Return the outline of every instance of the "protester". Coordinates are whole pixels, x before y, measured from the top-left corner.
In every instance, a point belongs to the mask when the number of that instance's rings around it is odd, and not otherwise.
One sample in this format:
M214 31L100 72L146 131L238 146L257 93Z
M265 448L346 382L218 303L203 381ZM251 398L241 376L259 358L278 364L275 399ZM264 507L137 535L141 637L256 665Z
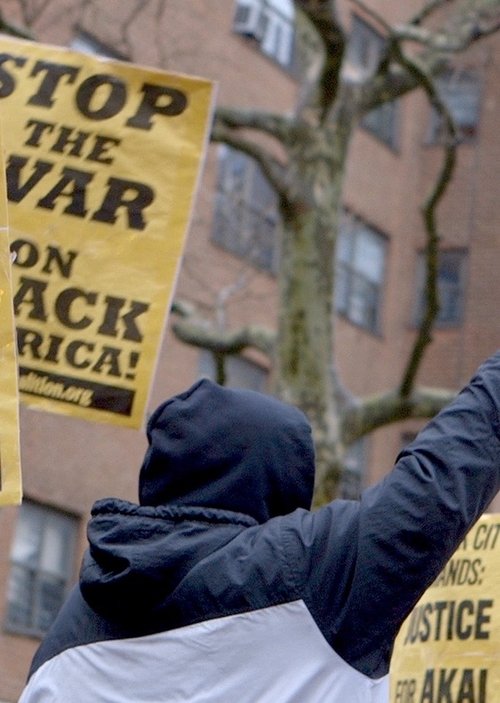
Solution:
M500 352L484 363L470 384L402 451L392 472L383 481L365 491L360 501L337 500L315 511L310 511L314 477L314 454L309 423L301 412L271 397L244 390L226 389L204 379L159 407L148 423L149 448L139 475L139 505L113 498L96 502L88 528L90 547L84 558L79 582L34 658L28 684L19 703L179 702L216 703L387 703L389 694L388 673L394 639L405 617L500 488Z

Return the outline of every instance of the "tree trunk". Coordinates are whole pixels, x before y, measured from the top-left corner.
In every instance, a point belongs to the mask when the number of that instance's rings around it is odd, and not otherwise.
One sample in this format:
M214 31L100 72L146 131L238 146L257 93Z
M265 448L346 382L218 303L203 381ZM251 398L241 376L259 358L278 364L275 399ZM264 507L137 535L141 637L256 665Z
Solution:
M291 201L282 201L283 234L279 283L279 309L276 381L278 393L283 399L300 407L307 415L312 425L316 448L318 485L322 487L320 500L335 494L343 452L339 421L342 416L333 368L335 247L339 222L345 158L350 136L344 132L340 135L341 123L337 121L327 126L304 129L301 140L290 147L291 182L300 184L300 196Z

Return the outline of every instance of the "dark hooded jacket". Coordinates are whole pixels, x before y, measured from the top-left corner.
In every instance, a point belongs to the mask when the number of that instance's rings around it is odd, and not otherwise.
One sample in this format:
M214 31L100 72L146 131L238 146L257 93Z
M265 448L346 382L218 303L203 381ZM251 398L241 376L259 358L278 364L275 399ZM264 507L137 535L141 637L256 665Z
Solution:
M357 501L337 500L318 510L310 511L314 479L314 454L309 423L301 412L268 396L249 391L226 389L204 379L159 407L148 422L149 448L140 472L138 505L113 498L96 502L88 528L89 548L83 560L80 580L34 658L29 681L20 703L183 701L202 703L385 703L388 699L388 671L394 639L405 617L500 488L500 357L499 353L483 365L469 385L403 450L392 472Z

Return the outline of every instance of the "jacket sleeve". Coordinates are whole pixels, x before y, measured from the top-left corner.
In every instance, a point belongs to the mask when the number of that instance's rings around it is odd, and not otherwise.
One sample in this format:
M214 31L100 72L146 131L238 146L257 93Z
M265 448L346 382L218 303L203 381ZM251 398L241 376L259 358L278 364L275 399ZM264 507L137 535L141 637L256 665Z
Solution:
M322 632L333 647L352 666L375 678L387 672L394 639L402 623L423 592L437 576L470 528L493 499L500 487L500 351L481 366L469 385L421 431L415 440L400 455L393 470L385 479L365 492L360 502L335 501L314 513L299 513L285 535L295 568L295 579L303 585L304 599Z

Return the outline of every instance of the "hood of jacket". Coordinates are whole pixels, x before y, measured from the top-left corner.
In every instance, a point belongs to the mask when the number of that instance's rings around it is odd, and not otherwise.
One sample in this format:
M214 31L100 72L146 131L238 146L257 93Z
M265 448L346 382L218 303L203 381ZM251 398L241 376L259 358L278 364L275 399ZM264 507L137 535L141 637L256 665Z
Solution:
M298 508L310 508L314 481L314 454L310 424L300 411L269 396L246 390L229 389L203 379L183 393L163 403L151 416L147 429L149 444L140 472L139 487L139 505L116 499L103 499L94 505L88 528L89 548L84 557L80 577L80 589L88 604L107 619L156 621L173 595L181 589L196 565L230 542L243 531L276 516L287 514Z
M314 452L309 422L299 410L270 396L247 390L225 388L203 378L187 391L163 403L150 418L147 429L149 445L140 473L139 498L141 505L155 506L171 504L214 508L246 514L261 523L275 516L286 514L299 507L310 509L314 482Z

